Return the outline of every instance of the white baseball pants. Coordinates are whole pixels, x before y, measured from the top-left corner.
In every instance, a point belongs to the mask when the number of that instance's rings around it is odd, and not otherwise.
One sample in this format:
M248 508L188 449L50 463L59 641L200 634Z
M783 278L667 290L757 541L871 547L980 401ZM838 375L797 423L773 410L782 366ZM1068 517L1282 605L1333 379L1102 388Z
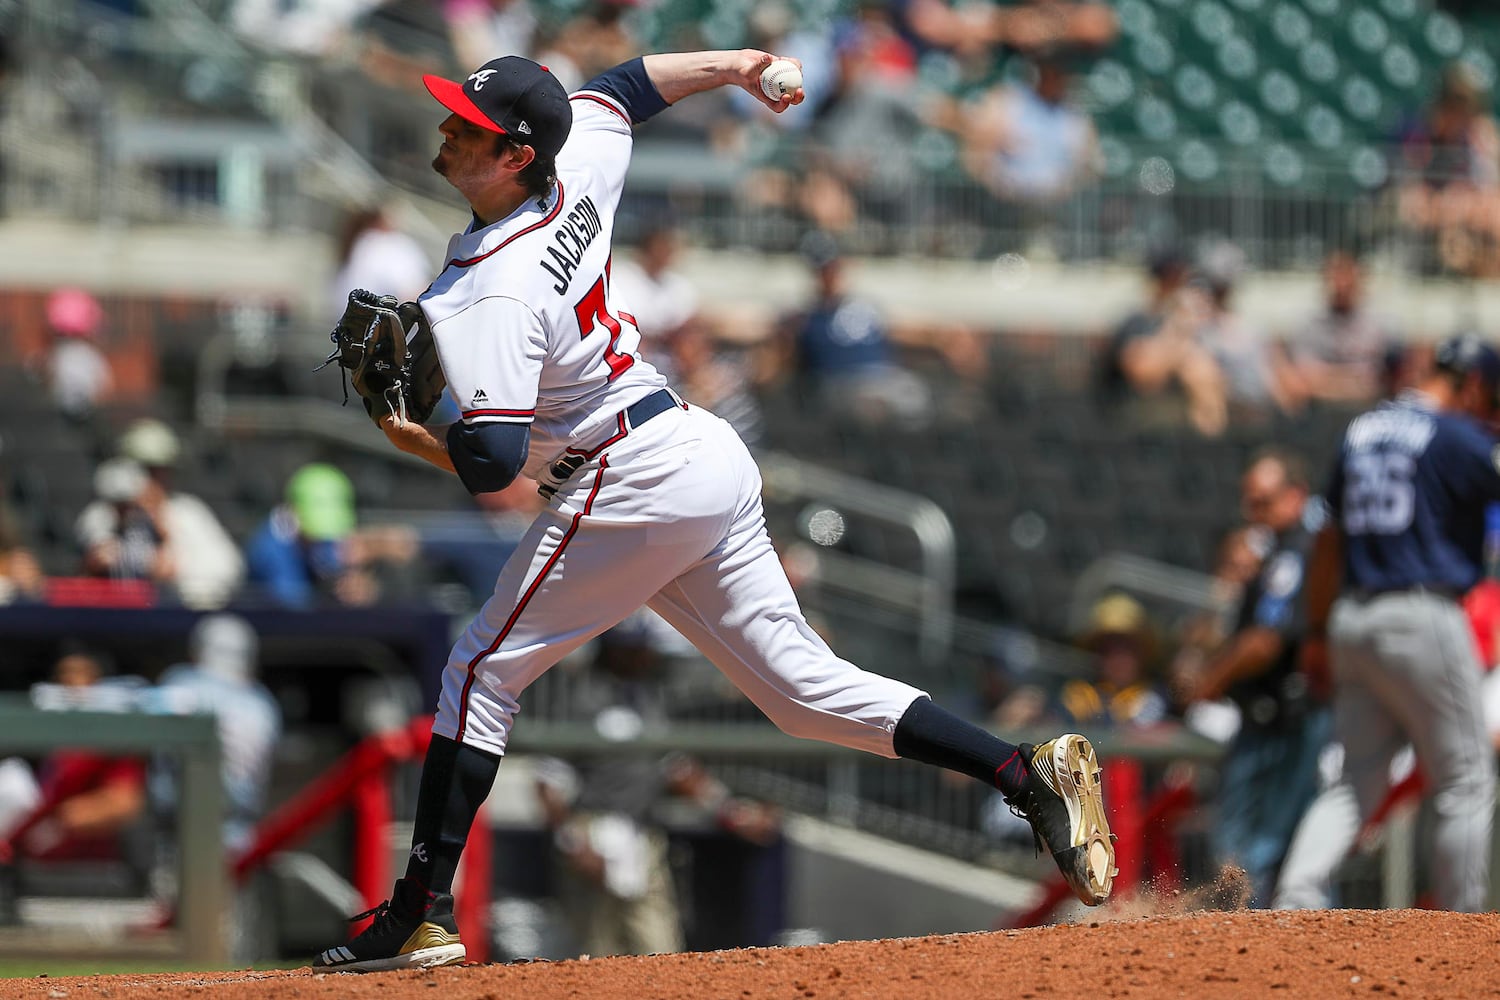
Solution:
M837 656L806 622L774 550L764 523L760 475L751 455L728 424L703 409L693 407L668 409L609 445L569 479L535 521L500 573L494 593L455 645L445 669L434 733L503 755L521 693L555 662L646 604L679 630L783 731L895 758L891 733L909 705L925 693L901 682L862 670Z

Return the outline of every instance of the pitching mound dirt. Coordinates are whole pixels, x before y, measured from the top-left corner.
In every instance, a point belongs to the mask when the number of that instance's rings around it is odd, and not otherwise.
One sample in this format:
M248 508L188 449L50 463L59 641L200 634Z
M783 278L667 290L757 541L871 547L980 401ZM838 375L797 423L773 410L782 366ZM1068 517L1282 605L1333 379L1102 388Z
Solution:
M194 996L241 1000L364 1000L464 1000L613 998L693 1000L763 998L1017 998L1043 1000L1074 997L1307 998L1363 997L1450 998L1500 995L1500 916L1408 911L1326 911L1318 912L1209 912L1061 925L1032 930L683 955L465 967L360 976L293 971L50 978L0 981L0 997L84 1000Z

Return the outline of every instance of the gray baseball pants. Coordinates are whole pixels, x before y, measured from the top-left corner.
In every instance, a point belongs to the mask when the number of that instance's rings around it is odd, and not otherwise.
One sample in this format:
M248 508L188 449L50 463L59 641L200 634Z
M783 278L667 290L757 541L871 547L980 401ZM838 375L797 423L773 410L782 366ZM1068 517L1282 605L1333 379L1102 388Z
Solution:
M1455 600L1418 589L1367 596L1347 595L1336 602L1329 623L1330 656L1336 681L1335 726L1346 752L1345 773L1355 792L1362 819L1370 815L1388 790L1391 757L1409 740L1427 781L1436 819L1433 868L1437 903L1447 909L1479 913L1486 908L1491 830L1495 798L1496 762L1483 716L1480 663L1464 613Z

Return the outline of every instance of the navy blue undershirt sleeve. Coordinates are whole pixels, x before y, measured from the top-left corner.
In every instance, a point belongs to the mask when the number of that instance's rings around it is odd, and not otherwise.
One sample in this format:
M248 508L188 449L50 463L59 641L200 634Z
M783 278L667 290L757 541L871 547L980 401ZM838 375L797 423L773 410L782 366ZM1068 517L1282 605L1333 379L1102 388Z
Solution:
M473 494L499 491L509 485L521 471L529 451L529 424L497 423L466 425L460 421L450 425L446 437L450 458L464 486Z
M668 103L663 99L645 69L642 57L638 57L603 72L584 85L581 90L599 92L614 98L622 105L634 124L639 124L669 107Z
M1477 500L1489 500L1500 499L1500 466L1497 466L1496 445L1479 427L1467 422L1454 421L1454 426L1452 455L1451 459L1454 465L1464 470L1463 481L1469 489L1469 495Z

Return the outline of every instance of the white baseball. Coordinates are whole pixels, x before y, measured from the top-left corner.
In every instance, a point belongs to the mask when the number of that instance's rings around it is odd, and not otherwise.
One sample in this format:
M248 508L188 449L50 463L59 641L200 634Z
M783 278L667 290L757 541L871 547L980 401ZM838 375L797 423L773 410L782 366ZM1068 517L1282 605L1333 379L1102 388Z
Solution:
M760 85L763 92L771 101L778 101L784 96L792 94L796 89L802 86L802 72L795 62L785 59L776 59L763 70L760 77Z

